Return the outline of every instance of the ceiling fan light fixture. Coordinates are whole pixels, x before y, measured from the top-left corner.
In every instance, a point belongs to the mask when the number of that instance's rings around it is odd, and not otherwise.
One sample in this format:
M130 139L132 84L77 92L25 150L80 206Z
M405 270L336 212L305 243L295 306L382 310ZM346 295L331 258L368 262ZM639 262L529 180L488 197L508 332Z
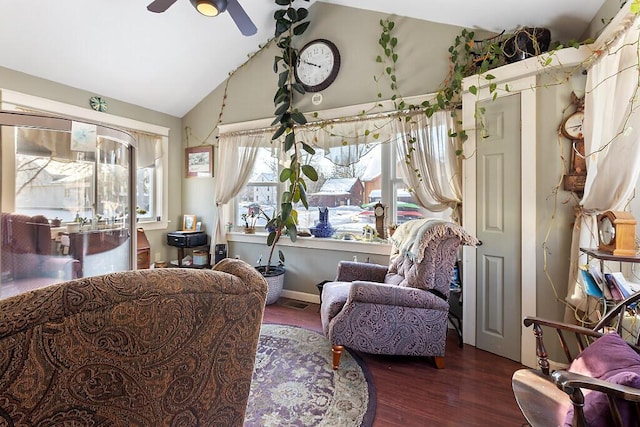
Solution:
M191 0L191 2L194 6L198 12L205 16L211 17L216 16L226 10L227 4L227 0Z

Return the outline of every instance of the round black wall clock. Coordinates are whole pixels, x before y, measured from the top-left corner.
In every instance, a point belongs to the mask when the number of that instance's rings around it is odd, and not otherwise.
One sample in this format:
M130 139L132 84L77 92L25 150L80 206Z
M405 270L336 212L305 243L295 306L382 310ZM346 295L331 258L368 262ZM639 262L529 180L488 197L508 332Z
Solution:
M332 84L336 77L340 68L340 55L338 49L335 44L328 40L324 39L317 39L308 43L299 51L298 58L294 71L296 80L302 85L307 92L318 92L325 89Z

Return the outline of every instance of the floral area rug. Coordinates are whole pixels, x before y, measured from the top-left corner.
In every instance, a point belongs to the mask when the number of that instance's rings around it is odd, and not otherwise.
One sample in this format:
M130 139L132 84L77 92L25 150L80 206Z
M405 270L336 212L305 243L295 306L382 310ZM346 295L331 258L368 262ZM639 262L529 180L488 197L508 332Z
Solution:
M307 427L312 426L371 426L375 413L375 390L370 373L361 359L345 350L341 358L339 369L334 372L331 365L332 355L330 343L322 334L295 326L264 324L261 331L251 389L244 426L278 427L293 426Z

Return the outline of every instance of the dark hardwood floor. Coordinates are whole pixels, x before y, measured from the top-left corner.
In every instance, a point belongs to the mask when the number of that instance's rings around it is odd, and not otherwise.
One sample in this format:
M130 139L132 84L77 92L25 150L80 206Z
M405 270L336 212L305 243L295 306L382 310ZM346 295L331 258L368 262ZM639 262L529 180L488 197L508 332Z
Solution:
M516 404L511 389L511 377L514 371L521 368L520 364L470 346L459 347L455 330L450 330L447 342L444 370L436 369L431 359L423 358L372 355L360 353L371 373L375 384L377 399L374 427L477 426L520 426L527 425ZM264 323L279 323L299 326L321 332L321 324L318 304L310 304L303 309L291 307L298 301L283 299L265 308Z

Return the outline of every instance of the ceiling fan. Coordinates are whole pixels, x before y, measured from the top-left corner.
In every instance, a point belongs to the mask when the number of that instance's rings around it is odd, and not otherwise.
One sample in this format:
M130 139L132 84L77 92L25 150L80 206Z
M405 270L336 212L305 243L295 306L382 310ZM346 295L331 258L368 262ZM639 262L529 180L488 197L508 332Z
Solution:
M256 34L257 28L237 0L189 0L198 12L206 16L215 16L228 10L230 15L243 35L248 36ZM150 12L161 13L166 10L178 0L155 0L146 7Z

